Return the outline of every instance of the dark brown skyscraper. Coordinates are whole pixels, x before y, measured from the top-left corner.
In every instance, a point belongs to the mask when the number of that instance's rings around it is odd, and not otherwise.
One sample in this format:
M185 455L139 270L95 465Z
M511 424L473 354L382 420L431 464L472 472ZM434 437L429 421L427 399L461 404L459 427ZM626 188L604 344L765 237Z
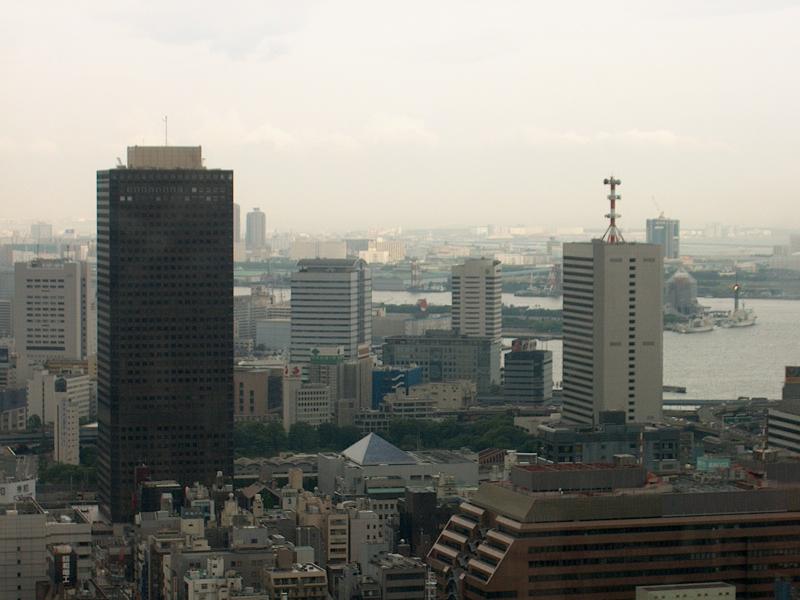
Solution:
M97 247L99 479L101 503L115 521L130 519L135 509L135 472L139 466L146 465L153 479L174 479L184 485L199 481L209 484L217 471L232 475L233 243L233 171L203 168L200 147L129 147L127 166L97 173Z

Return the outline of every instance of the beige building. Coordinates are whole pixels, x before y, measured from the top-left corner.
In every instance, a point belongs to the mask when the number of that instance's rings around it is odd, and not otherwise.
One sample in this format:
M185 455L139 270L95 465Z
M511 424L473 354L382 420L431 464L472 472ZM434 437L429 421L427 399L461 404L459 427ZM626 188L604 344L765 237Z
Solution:
M362 345L359 349L359 356L354 359L347 359L343 347L325 347L312 349L310 361L306 367L309 383L325 385L329 388L330 394L331 410L335 423L341 426L353 424L356 412L371 405L373 358L367 345Z
M300 261L291 281L291 362L306 363L310 361L314 349L325 347L343 347L346 359L354 359L360 356L362 347L371 345L372 283L370 270L363 261L356 259L339 260L317 259Z
M77 510L71 509L44 511L40 505L30 498L7 506L0 505L0 599L36 600L36 582L47 578L47 545L69 544L77 553L77 577L80 583L88 580L91 576L91 523L84 514Z
M35 365L44 365L47 360L60 358L81 359L94 352L95 320L95 304L91 294L90 269L86 263L57 259L36 259L32 261L15 264L15 292L13 308L14 331L20 380L26 381Z
M429 395L415 393L412 388L407 395L405 388L399 388L393 393L385 395L383 401L383 408L389 417L396 419L404 419L419 420L430 419L435 416L435 411L434 402Z
M303 240L297 240L292 243L290 252L291 258L295 260L312 259L345 259L347 255L346 241Z
M379 515L371 510L364 510L353 507L348 510L349 514L350 548L349 562L364 565L381 554L389 551L391 531L387 523L380 519Z
M234 421L258 421L267 420L268 414L268 378L270 370L266 368L256 368L234 367Z
M60 372L52 372L47 369L36 369L27 383L28 401L28 416L38 415L44 423L54 423L56 418L58 404L61 399L68 398L72 402L78 418L89 418L91 411L91 405L94 387L89 375L78 369Z
M168 146L128 146L127 151L127 168L132 169L149 169L153 168L164 169L203 169L202 152L201 146Z
M636 588L636 600L736 600L736 585L720 582L710 582L708 583L695 583L671 585L640 586Z
M463 410L477 403L477 392L476 385L473 381L465 380L442 382L431 382L413 386L408 391L411 396L431 399L434 410L439 411L452 411Z
M579 423L597 423L600 411L623 411L630 422L652 422L661 420L663 356L663 322L662 309L663 259L661 246L635 243L606 243L600 239L590 242L564 244L563 309L563 419Z
M335 509L327 514L326 527L323 531L323 537L326 547L328 564L342 563L347 562L350 552L350 532L349 528L350 522L349 515L345 512L339 509Z
M264 580L266 591L270 598L286 598L294 600L311 600L327 598L327 578L326 571L312 563L307 563L287 566L283 568L265 569L264 574Z
M317 426L323 423L332 422L332 412L330 388L326 385L320 384L303 384L299 367L294 366L288 368L283 380L283 421L284 429L288 432L293 424L303 422L313 426Z
M80 427L77 406L74 400L68 396L63 395L57 400L54 433L54 458L56 462L75 465L80 464L79 453L79 435Z
M502 335L502 284L501 263L493 259L479 258L481 259L467 259L464 264L453 266L452 271L452 329L464 335L476 337L487 337L497 341Z

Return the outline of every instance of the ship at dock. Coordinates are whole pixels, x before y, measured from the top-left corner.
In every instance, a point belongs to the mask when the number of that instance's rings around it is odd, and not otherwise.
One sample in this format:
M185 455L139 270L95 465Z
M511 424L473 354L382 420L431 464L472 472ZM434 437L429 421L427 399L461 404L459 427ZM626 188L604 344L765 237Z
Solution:
M696 317L691 319L687 322L674 325L673 330L679 333L687 334L698 333L704 333L713 331L715 327L714 321L705 315L701 317Z
M757 317L752 309L746 307L744 301L740 302L740 295L741 285L737 283L733 285L734 299L734 309L719 319L717 323L720 327L729 328L739 328L752 326L756 324Z

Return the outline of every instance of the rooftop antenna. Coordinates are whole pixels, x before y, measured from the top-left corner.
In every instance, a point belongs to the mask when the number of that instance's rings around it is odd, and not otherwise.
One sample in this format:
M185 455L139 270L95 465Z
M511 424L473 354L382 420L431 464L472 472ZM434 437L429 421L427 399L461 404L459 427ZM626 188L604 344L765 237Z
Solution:
M624 243L624 239L620 231L616 225L616 219L621 218L621 214L616 212L616 201L621 199L620 195L616 193L616 186L621 185L621 180L615 179L612 174L611 178L606 178L603 183L610 186L610 192L607 197L610 202L610 212L604 216L610 220L609 225L602 239L609 244Z
M163 117L164 125L165 145L166 146L168 146L168 118L166 115Z

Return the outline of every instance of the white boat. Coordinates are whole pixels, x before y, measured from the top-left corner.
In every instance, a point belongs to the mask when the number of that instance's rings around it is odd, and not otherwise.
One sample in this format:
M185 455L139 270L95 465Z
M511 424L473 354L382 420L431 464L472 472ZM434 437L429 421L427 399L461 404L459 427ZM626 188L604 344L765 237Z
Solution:
M730 312L728 316L719 324L723 327L730 328L748 327L755 325L757 317L752 309L749 309L744 307L737 310Z
M687 323L679 323L674 326L674 331L681 333L703 333L712 331L716 327L710 318L703 316L705 317L696 317L692 319Z

